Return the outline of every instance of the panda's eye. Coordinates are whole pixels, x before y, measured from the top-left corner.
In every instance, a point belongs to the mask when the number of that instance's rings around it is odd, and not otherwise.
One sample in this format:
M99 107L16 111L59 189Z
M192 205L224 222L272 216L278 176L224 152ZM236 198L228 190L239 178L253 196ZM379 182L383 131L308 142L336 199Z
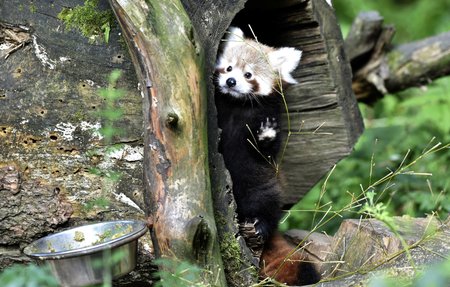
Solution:
M227 72L231 72L232 70L232 66L228 66L226 70Z
M244 75L244 76L246 79L250 79L252 76L253 75L249 72L246 72Z

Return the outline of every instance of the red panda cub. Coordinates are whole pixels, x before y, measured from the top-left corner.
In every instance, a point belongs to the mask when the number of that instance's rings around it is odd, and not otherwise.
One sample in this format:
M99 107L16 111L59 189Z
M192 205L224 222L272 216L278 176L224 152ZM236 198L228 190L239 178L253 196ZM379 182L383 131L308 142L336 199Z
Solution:
M280 146L280 116L283 100L279 90L279 83L296 83L290 73L297 67L301 56L301 51L291 48L285 48L275 49L250 39L245 38L241 29L232 27L225 38L221 53L218 57L215 70L216 82L216 105L218 113L218 124L222 131L219 149L223 156L225 164L230 173L233 184L233 193L236 201L238 219L239 223L254 222L257 234L266 241L277 228L278 222L281 216L280 186L274 165Z
M303 283L314 283L318 281L315 271L311 273L312 278L302 281L298 279L300 272L309 271L304 269L313 268L296 255L295 260L283 265L282 273L275 275L275 270L294 248L276 232L279 220L282 214L280 197L281 189L274 164L281 145L280 132L280 115L283 104L280 85L295 84L296 80L291 76L291 72L298 66L302 52L293 48L282 48L276 49L244 37L242 30L232 27L228 32L217 60L215 70L216 92L215 98L218 115L218 124L221 131L219 150L223 156L225 164L230 173L233 185L233 192L237 207L238 223L254 223L257 235L262 237L265 242L261 263L261 277L270 276L281 282L290 284Z

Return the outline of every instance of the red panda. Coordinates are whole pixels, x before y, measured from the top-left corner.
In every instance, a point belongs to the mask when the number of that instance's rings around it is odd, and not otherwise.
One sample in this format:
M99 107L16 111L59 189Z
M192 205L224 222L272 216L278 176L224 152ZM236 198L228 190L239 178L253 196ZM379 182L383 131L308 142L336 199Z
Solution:
M290 73L297 67L301 56L301 51L291 48L283 48L275 49L253 40L244 38L243 32L238 28L230 28L227 36L224 41L222 52L218 57L215 69L217 91L215 97L218 116L218 124L221 131L221 139L219 143L219 151L223 156L225 164L230 173L233 185L233 192L237 207L238 222L242 223L254 221L257 234L266 240L276 229L281 216L280 185L274 165L280 146L280 114L283 101L282 96L279 92L279 83L297 83Z
M304 257L294 253L295 261L287 261L276 275L276 267L286 258L293 248L276 232L279 220L282 214L281 205L281 188L275 165L281 142L280 135L280 116L284 101L280 92L282 85L297 83L290 73L299 65L302 52L293 48L273 48L262 44L254 40L245 38L241 29L232 27L225 38L222 50L217 59L215 70L216 93L215 98L218 116L218 125L221 130L219 148L233 183L233 193L237 207L237 215L239 224L254 223L256 234L266 241L262 257L261 277L274 276L277 281L288 283L309 282L313 283L318 281L315 272L310 272L312 278L299 278L300 269L308 271L311 266L301 261Z
M281 283L291 286L298 286L312 284L316 283L320 280L320 276L314 265L309 258L307 252L300 248L301 249L296 250L296 246L290 243L279 233L275 233L264 246L260 261L260 278L263 279L269 277Z

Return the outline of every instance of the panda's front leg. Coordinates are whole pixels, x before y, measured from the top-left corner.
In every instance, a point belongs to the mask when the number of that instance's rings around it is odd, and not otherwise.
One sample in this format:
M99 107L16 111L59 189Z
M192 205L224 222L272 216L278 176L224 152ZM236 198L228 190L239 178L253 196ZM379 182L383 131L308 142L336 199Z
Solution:
M271 157L275 156L278 152L279 146L280 130L278 122L276 118L272 117L267 117L261 121L256 131L256 135L255 139L257 142L257 146L262 154L267 157Z

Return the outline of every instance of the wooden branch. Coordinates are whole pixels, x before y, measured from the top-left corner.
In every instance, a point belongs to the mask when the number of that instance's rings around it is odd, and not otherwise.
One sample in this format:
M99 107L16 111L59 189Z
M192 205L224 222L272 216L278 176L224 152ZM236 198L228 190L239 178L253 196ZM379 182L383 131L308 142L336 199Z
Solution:
M433 80L445 76L450 75L450 32L446 32L441 34L418 41L401 45L390 51L387 57L390 75L386 81L386 87L389 93L397 92L405 89L409 87L427 84Z
M111 0L111 5L120 24L137 72L144 101L143 105L145 130L144 137L144 175L149 221L152 228L152 239L157 256L192 261L208 271L203 273L204 280L216 286L226 286L213 213L208 171L206 121L206 94L202 84L206 78L202 69L203 49L196 45L196 38L190 21L180 1L132 1L125 4L121 1Z
M364 12L360 13L358 17L354 21L350 31L345 41L345 50L349 61L354 62L356 58L362 56L374 48L376 42L374 41L378 38L382 28L383 19L378 12L371 11L369 12Z
M350 59L353 72L353 89L359 101L372 102L388 93L394 93L405 89L430 83L434 79L450 74L450 32L391 48L391 42L394 32L394 27L383 25L383 18L376 12L368 12L359 14L353 24L350 32L345 41L346 45L346 52Z

